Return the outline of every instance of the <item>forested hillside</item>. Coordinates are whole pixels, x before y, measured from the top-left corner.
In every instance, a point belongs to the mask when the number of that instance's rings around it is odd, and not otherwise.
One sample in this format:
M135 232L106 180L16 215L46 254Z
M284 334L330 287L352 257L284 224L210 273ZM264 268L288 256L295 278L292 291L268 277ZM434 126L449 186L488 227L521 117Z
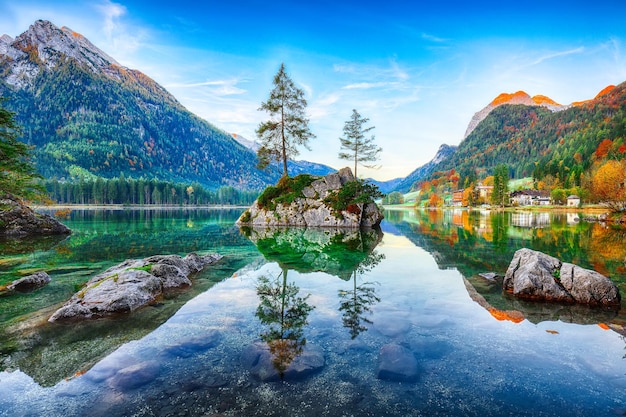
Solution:
M522 105L504 105L494 109L459 146L456 152L435 167L435 171L444 172L455 170L460 179L459 186L464 185L464 179L490 175L498 164L507 164L511 178L519 178L532 176L539 181L547 178L565 188L580 186L585 174L590 172L592 166L608 159L622 160L626 155L626 83L623 83L595 99L559 112L552 112L542 107ZM413 190L419 186L415 182Z
M122 67L79 35L66 28L59 29L49 22L38 21L26 32L14 40L4 36L0 41L0 95L7 97L6 108L16 113L16 120L23 129L23 141L32 146L36 168L45 178L70 179L118 178L122 174L128 178L187 183L194 182L211 189L224 185L245 189L259 189L276 181L280 174L273 167L267 172L256 170L256 155L238 143L228 134L190 113L164 89L141 72Z

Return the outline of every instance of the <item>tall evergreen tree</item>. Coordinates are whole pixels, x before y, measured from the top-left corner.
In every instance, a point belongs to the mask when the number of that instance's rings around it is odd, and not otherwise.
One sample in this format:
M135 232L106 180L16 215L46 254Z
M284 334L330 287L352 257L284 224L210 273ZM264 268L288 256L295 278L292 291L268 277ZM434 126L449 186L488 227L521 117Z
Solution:
M498 164L494 170L494 174L493 191L491 195L491 204L499 206L505 206L508 200L508 193L509 173L508 166L504 164Z
M0 194L10 194L19 198L33 198L43 195L43 187L35 180L42 178L36 173L32 164L28 161L29 151L27 145L17 139L22 132L14 119L14 113L8 111L4 107L0 106ZM0 98L0 104L6 99Z
M308 140L315 137L309 129L308 124L309 120L306 116L305 111L307 104L302 90L296 87L293 81L286 72L284 63L282 63L278 72L275 76L273 82L274 86L267 101L263 102L259 110L264 110L270 114L270 120L260 124L256 131L257 136L261 141L261 146L257 152L259 168L263 169L273 161L282 162L284 177L288 176L287 165L287 160L300 154L296 146L303 145L308 149Z
M361 116L354 108L351 118L345 122L343 130L344 136L340 138L342 150L346 150L346 152L339 152L339 159L354 160L354 175L357 176L357 165L360 164L368 168L374 168L376 165L367 165L363 162L373 162L378 159L378 155L383 149L375 145L373 134L369 139L364 135L374 129L374 126L366 127L363 126L370 120Z

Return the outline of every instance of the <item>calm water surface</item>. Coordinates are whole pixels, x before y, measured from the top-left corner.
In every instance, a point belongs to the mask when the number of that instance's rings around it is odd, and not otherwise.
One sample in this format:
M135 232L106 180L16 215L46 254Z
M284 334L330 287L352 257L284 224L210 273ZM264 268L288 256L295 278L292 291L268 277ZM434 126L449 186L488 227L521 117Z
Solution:
M521 302L502 294L500 284L480 277L481 272L504 273L516 249L530 247L609 275L626 295L626 235L622 230L581 222L567 214L388 211L381 232L294 229L241 231L233 224L241 210L73 211L65 223L75 231L69 238L0 242L0 286L38 269L49 272L53 283L33 293L0 296L0 416L544 416L626 416L626 312ZM185 254L192 251L222 253L225 259L197 275L191 288L166 295L162 301L125 317L68 325L47 323L46 319L92 275L127 258L139 258L159 253Z

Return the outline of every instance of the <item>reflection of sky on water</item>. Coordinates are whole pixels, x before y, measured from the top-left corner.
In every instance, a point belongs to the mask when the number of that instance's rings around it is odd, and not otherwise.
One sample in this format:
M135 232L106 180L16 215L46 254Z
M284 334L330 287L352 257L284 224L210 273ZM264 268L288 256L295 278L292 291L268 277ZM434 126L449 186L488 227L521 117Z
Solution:
M50 388L41 388L22 372L0 373L0 416L60 415L163 415L187 407L191 415L296 415L356 415L525 415L618 415L626 411L626 364L623 338L598 326L550 322L543 323L496 321L484 307L471 300L458 270L440 270L431 255L402 236L386 234L376 249L386 257L371 271L358 278L359 282L376 282L380 302L372 305L370 329L352 340L340 317L338 291L349 289L352 284L322 272L304 273L289 271L288 277L315 306L303 331L308 344L323 350L325 359L324 369L300 380L277 383L258 382L240 363L241 351L257 340L263 328L254 315L259 301L255 289L260 275L278 276L282 268L272 262L255 269L243 270L189 301L164 324L140 340L123 345L84 374ZM381 347L394 343L409 349L418 361L419 375L416 383L402 383L377 379L376 372Z

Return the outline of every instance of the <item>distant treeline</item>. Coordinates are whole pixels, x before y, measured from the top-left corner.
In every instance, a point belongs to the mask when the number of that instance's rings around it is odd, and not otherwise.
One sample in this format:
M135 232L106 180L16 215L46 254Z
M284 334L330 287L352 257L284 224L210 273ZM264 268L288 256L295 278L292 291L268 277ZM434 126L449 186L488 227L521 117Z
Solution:
M251 205L258 195L258 191L239 190L229 186L223 186L216 190L208 190L198 183L185 184L154 180L134 179L126 179L122 174L119 178L109 179L98 178L89 180L68 181L46 180L44 183L50 199L61 204L118 204L143 205Z

